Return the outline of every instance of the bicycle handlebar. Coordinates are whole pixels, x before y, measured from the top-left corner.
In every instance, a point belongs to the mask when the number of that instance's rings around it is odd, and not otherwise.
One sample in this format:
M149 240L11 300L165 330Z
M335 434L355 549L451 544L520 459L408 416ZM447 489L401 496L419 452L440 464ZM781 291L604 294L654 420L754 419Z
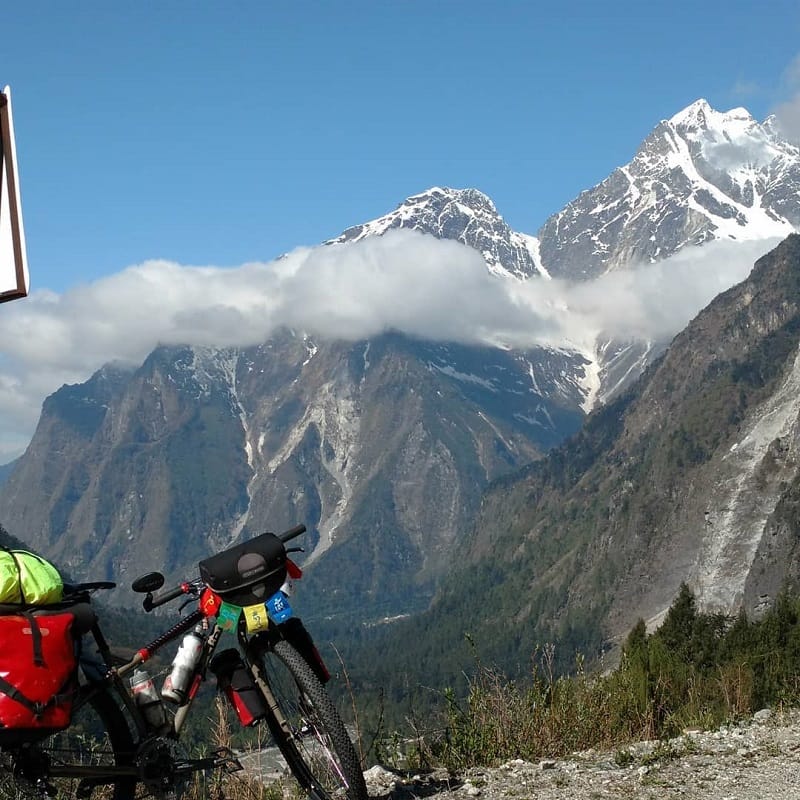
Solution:
M149 612L153 609L166 603L184 594L188 594L192 588L192 583L184 582L178 586L157 595L147 594L143 602L144 611Z
M282 542L285 543L307 531L305 524L300 524L278 535Z
M154 609L184 594L188 594L203 584L197 580L189 582L183 582L179 585L173 588L156 595L148 593L143 602L143 608L148 613ZM277 535L284 544L302 534L308 530L304 524L299 524Z

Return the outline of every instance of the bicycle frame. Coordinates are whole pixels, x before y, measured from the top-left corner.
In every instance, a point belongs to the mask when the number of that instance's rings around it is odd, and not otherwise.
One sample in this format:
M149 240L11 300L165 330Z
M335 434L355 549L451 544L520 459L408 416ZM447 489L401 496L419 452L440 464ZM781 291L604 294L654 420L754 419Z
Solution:
M202 611L196 609L147 645L138 650L130 660L120 663L119 657L114 655L97 621L89 632L96 644L100 661L81 658L81 667L90 684L98 691L105 691L110 683L114 687L134 722L139 736L144 738L151 734L141 710L137 705L125 679L137 666L146 662L157 652L206 619ZM165 735L178 738L211 657L223 632L219 625L214 625L204 639L203 648L186 701L177 707L171 728Z
M201 610L196 609L151 642L137 651L131 659L123 663L113 654L97 622L93 626L90 633L95 640L102 663L81 659L81 666L91 685L96 686L97 691L104 691L109 683L114 687L134 722L139 735L142 739L152 734L139 707L135 702L125 679L137 666L146 662L156 653L207 618ZM284 731L289 733L289 729L278 704L258 665L258 657L265 647L269 647L280 634L281 625L273 625L256 640L247 638L246 634L240 630L237 635L239 648L270 712ZM170 729L160 734L177 739L187 719L193 702L204 679L208 665L225 630L215 622L205 636L203 646L185 702L176 708Z

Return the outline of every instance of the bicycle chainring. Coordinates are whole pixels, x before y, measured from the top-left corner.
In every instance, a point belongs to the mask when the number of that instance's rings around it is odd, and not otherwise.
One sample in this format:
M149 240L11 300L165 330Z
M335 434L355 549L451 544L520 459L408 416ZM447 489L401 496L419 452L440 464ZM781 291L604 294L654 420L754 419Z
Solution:
M176 743L162 737L155 737L144 741L141 745L137 754L137 764L139 772L139 780L144 783L148 791L157 798L169 798L174 796L178 787L183 781L177 774L176 765L179 760Z

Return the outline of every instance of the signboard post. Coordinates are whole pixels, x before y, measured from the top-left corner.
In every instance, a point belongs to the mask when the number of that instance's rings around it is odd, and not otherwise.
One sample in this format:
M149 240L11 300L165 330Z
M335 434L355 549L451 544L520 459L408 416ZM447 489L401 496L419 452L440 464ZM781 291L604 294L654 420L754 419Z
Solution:
M29 288L29 277L21 206L11 103L10 87L6 86L0 95L0 303L27 296Z

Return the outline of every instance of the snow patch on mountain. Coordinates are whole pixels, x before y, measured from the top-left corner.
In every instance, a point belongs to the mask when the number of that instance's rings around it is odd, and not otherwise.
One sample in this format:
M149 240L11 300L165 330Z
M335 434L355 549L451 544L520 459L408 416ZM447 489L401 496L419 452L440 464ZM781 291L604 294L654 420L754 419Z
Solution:
M689 207L714 222L716 237L744 240L769 238L775 236L785 237L795 230L788 220L777 217L773 210L761 206L762 198L757 189L761 171L783 153L769 138L765 132L743 108L724 113L717 112L700 100L680 115L672 118L672 123L679 136L665 135L665 141L671 148L666 160L668 168L682 170L692 183L692 193L688 199ZM748 189L743 194L750 202L739 201L702 175L698 167L704 162L725 174L742 189ZM708 193L715 203L699 202Z
M442 364L427 363L428 369L435 370L449 377L462 382L472 383L480 386L492 392L497 392L497 389L491 381L474 374L470 374L458 371L452 365Z
M507 439L496 425L481 411L479 411L478 416L493 432L499 441L501 441L509 452L517 452L517 448L515 444Z
M542 261L540 250L540 243L537 237L524 233L516 232L515 235L526 248L530 254L538 274L547 279L551 278Z
M579 380L579 384L583 392L584 399L581 405L582 410L587 414L594 409L600 395L602 386L601 379L601 365L594 353L590 353L582 352L586 362L582 376Z
M597 339L594 358L591 366L588 370L592 375L587 381L587 403L584 408L588 412L598 404L607 402L620 393L638 378L654 357L663 351L663 347L658 348L654 342L647 340L621 342L613 337L600 334Z
M308 336L304 336L303 339L307 354L307 356L303 362L301 366L306 366L312 359L318 351L318 347Z
M546 406L542 404L537 404L532 414L514 414L515 418L528 424L540 427L546 430L552 430L556 428L555 423Z

